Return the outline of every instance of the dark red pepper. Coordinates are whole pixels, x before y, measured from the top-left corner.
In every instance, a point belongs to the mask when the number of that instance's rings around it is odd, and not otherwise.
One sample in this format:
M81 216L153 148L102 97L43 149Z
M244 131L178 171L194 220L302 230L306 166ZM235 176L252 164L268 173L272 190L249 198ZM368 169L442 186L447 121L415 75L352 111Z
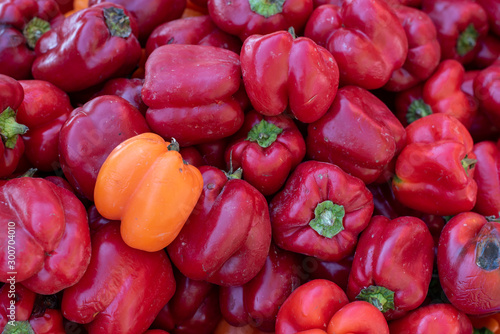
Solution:
M480 72L474 80L473 84L475 96L479 101L481 110L485 113L490 120L496 127L500 128L500 63L498 61Z
M141 92L143 85L144 80L136 78L131 79L123 78L118 78L107 81L105 84L93 97L94 98L98 96L109 95L115 95L120 97L126 100L133 106L141 112L144 116L148 108L147 107L142 100L141 96Z
M478 41L478 51L474 59L471 64L475 68L479 69L483 69L493 64L500 56L500 38L494 35L490 34Z
M333 282L337 284L342 290L346 291L347 287L349 274L352 266L353 259L353 255L351 255L339 261L332 262L330 261L322 261L312 257L307 258L302 262L305 263L307 259L310 264L306 268L306 272L309 273L309 279L325 279Z
M499 219L500 215L500 176L499 172L500 168L500 153L498 145L499 144L491 141L484 141L474 145L474 153L478 162L474 175L474 179L476 182L478 187L477 200L474 210L479 213L485 216L494 216Z
M476 0L476 2L482 6L486 12L488 17L489 26L491 31L496 34L496 36L500 37L500 4L498 1L494 0Z

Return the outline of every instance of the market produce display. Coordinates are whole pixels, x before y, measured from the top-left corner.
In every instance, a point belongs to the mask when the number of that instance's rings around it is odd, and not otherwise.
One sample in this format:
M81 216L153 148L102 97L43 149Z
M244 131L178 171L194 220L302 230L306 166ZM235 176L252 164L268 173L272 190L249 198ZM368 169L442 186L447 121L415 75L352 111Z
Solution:
M368 334L500 334L500 0L0 0L0 332L7 334Z

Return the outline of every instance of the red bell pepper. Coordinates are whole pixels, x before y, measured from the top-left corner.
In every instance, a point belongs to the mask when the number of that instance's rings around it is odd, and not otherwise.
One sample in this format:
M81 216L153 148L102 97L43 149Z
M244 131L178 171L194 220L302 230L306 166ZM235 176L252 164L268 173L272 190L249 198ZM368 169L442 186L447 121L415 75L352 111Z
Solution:
M247 182L239 179L237 175L233 174L229 176L217 168L208 166L203 166L199 168L203 178L204 184L202 193L192 213L177 237L167 248L171 260L182 273L189 278L197 280L206 280L212 283L225 286L241 285L246 283L256 276L263 267L267 257L271 241L271 230L267 202L263 196Z
M382 0L354 0L343 2L342 7L331 5L324 5L315 9L308 20L305 31L305 36L310 38L320 45L325 47L331 52L338 64L340 72L340 79L341 85L356 85L366 89L375 89L384 86L388 81L394 71L402 67L407 56L408 48L408 41L404 30L396 15L387 3Z
M73 109L67 94L49 82L37 80L23 80L19 82L23 86L24 92L24 99L18 110L17 116L17 120L28 127L30 129L22 136L25 146L25 154L29 162L37 169L48 172L54 171L59 168L59 152L58 148L59 140L59 133L62 126L69 116Z
M42 294L52 294L60 291L78 282L83 275L89 263L90 251L90 236L85 209L81 203L74 194L43 179L26 177L10 180L0 188L0 214L4 227L0 234L0 247L2 254L0 281L6 282L14 276L16 281L22 284L34 292Z
M456 118L443 114L432 114L414 122L406 128L408 143L397 159L396 166L396 173L392 182L393 190L397 200L407 207L426 213L441 215L451 215L470 210L474 207L476 201L477 185L473 178L476 160L473 151L473 141L466 128Z
M488 17L489 26L490 30L498 36L500 36L500 4L498 1L494 0L476 0L476 2L482 6L486 12Z
M92 238L92 255L88 269L80 281L64 291L61 307L64 317L77 323L86 324L87 330L91 333L141 333L148 329L161 309L173 295L175 290L175 282L170 262L165 251L149 252L141 251L127 246L123 241L120 234L120 227L118 222L111 222L95 232Z
M382 216L375 216L362 234L359 240L349 278L347 293L350 300L358 299L367 301L371 303L384 313L385 318L389 320L400 318L407 312L420 306L425 299L431 279L434 255L432 236L424 222L418 218L406 216L391 220Z
M80 91L103 82L113 77L117 77L129 74L138 63L141 56L141 50L137 37L137 23L127 10L120 6L109 3L103 3L81 10L66 18L58 25L42 36L38 42L35 51L37 56L32 67L33 78L50 82L67 92Z
M0 73L7 75L18 80L31 78L31 69L35 56L34 48L39 38L50 29L52 25L56 24L63 19L56 1L52 0L5 0L0 3Z
M151 34L146 45L146 55L148 56L157 48L163 45L170 44L183 44L206 45L224 48L239 54L241 49L242 43L240 39L221 30L216 26L208 15L184 18L168 22L158 26Z
M82 107L75 109L61 129L59 141L60 163L65 176L78 193L93 201L95 184L100 168L112 150L123 141L142 133L149 132L149 128L143 116L129 103L120 97L107 95L95 98L87 103Z
M0 329L3 333L5 326L10 322L12 323L17 322L24 322L28 321L31 315L35 301L36 294L22 285L9 282L0 288Z
M25 150L25 145L20 135L29 130L26 126L19 124L15 121L16 117L16 111L21 104L24 98L24 91L22 86L14 79L5 75L0 74L0 178L8 177L14 172Z
M401 151L406 142L406 131L398 120L385 104L368 91L354 86L347 86L338 90L335 100L327 113L322 118L308 126L306 140L308 157L314 160L329 162L337 165L347 172L361 179L367 184L376 181L390 166L391 161Z
M307 273L310 280L319 279L325 279L333 282L339 286L342 290L346 291L347 287L349 274L352 266L353 259L353 254L339 261L332 262L330 261L322 261L312 257L306 258L303 262L305 265L307 260L312 263L305 267Z
M490 34L478 41L478 51L474 59L471 64L475 68L479 69L483 69L493 64L500 56L500 39L494 35Z
M222 139L211 142L203 143L198 145L185 147L180 149L180 152L184 160L190 164L199 167L203 165L213 166L222 169L226 169L225 152L227 144L227 139Z
M302 32L304 26L313 9L313 0L282 0L269 2L265 0L235 0L228 2L224 0L208 0L208 11L215 24L222 30L230 34L238 36L243 41L248 37L255 34L267 34L292 27L298 32Z
M235 133L242 126L244 116L240 105L233 96L240 88L241 80L240 60L238 55L231 51L211 46L170 44L159 47L149 57L146 64L146 73L144 85L142 91L142 99L149 108L146 114L146 118L149 125L154 132L169 140L173 136L181 146L187 146L222 139Z
M89 0L87 5L92 6L99 3L108 2L117 4L128 10L136 20L138 25L138 38L142 45L145 45L148 38L154 29L163 23L180 18L186 6L187 0Z
M458 310L450 304L434 304L421 307L409 313L405 317L389 323L390 334L439 334L443 333L454 334L471 334L473 330L471 322L466 315Z
M221 313L219 309L219 302L218 287L205 281L197 281L187 278L176 270L174 270L174 274L176 281L176 289L172 299L161 309L151 327L165 330L177 334L212 334L221 319Z
M275 328L276 317L279 309L291 293L302 284L299 270L302 258L294 253L281 250L277 246L272 245L264 266L260 272L249 282L241 286L221 287L220 292L220 306L222 314L225 319L230 325L241 326L248 324L264 332L273 332Z
M102 89L97 92L93 97L94 98L99 96L108 95L115 95L120 97L126 100L133 106L141 112L144 116L148 108L147 107L142 100L141 96L141 92L143 85L144 80L136 78L131 79L123 78L115 78L117 79L112 79L106 82Z
M284 115L272 116L264 116L254 111L245 114L245 120L243 126L235 135L232 142L226 147L225 159L228 166L232 163L233 169L242 168L244 179L266 196L276 193L284 184L289 174L303 159L306 152L305 142L294 121Z
M334 283L323 279L317 279L304 284L295 290L286 300L283 304L278 313L276 323L276 334L294 334L303 331L313 329L321 329L326 330L328 323L334 314L340 309L349 303L346 295L344 291Z
M333 56L324 48L319 46L310 39L305 37L294 38L289 32L279 31L268 35L254 35L246 39L243 45L241 53L241 64L244 84L252 105L259 113L269 116L280 115L289 106L290 111L300 122L309 123L316 121L325 114L335 98L339 81L338 66Z
M496 62L480 72L474 80L473 84L475 96L479 101L481 109L495 126L500 128L500 62Z
M474 153L478 162L474 175L474 179L476 182L478 187L477 200L474 209L477 212L485 216L494 216L499 219L500 215L500 176L499 172L500 168L500 157L499 144L491 141L484 141L474 145Z
M327 334L350 334L354 333L373 334L389 334L389 327L383 315L376 307L369 303L364 301L354 301L346 305L336 312L330 320L327 329Z
M68 332L64 329L63 317L60 310L54 309L47 309L43 314L35 317L32 315L29 322L35 334L64 334Z
M452 305L461 311L468 314L483 315L500 311L500 259L500 223L493 221L488 221L484 216L470 212L466 212L453 217L445 226L440 237L438 250L437 263L441 286Z
M373 211L373 202L371 194L362 181L346 173L336 166L328 163L313 161L308 161L299 165L290 176L283 190L274 196L269 206L273 231L273 238L277 245L284 249L303 254L313 256L326 261L338 261L350 255L356 246L358 234L366 228Z
M436 26L439 42L441 46L441 59L454 59L465 65L472 61L478 51L478 40L484 38L488 32L488 21L487 14L481 5L471 0L422 0L422 10L428 14Z
M437 36L436 28L429 16L420 10L405 6L397 5L392 8L399 20L406 34L408 42L408 53L405 62L401 68L395 70L392 74L388 82L384 85L384 89L391 91L401 91L412 87L425 80L430 77L439 64L441 55L441 51Z
M403 125L409 124L420 118L427 116L433 113L441 113L450 115L455 117L463 124L467 127L471 126L473 119L477 112L478 106L473 96L466 93L461 88L465 79L465 71L462 65L456 60L446 60L441 62L436 70L428 80L423 84L402 92L397 95L395 102L397 115Z
M74 190L67 180L59 176L49 175L50 176L46 176L44 179L53 183L57 186L61 187L75 194L76 194Z

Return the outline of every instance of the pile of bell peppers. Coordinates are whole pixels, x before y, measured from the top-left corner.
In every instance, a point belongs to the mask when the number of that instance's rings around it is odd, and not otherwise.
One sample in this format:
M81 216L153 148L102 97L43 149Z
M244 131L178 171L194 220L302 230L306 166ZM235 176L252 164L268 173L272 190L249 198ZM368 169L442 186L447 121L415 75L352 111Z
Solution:
M1 333L89 334L349 334L500 334L500 0L0 0L0 329Z

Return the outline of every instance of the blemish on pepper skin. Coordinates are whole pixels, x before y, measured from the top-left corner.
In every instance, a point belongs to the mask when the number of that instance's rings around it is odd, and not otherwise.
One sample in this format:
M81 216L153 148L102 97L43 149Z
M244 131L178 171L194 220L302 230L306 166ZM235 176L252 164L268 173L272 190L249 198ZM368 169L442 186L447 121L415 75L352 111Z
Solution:
M183 173L183 169L181 168L179 168L179 172L182 173Z

